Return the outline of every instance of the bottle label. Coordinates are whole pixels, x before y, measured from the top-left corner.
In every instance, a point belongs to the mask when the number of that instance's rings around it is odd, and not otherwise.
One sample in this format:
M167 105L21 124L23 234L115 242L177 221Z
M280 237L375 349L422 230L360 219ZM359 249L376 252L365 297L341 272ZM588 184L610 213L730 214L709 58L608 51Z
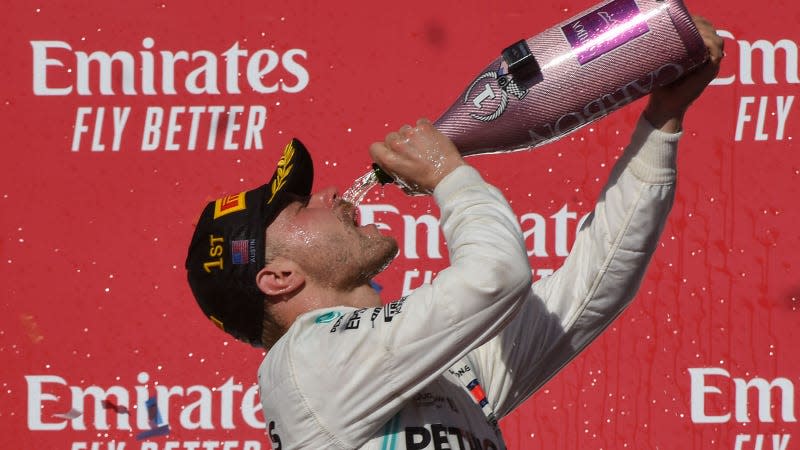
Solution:
M570 44L579 63L583 65L624 44L648 32L649 28L646 21L648 17L642 13L634 0L614 0L561 27L563 33Z

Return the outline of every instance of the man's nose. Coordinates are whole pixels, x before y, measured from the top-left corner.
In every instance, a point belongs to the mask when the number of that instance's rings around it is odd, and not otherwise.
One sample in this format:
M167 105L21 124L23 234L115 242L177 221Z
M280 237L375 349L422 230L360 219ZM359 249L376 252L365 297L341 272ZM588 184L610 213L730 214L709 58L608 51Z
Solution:
M335 205L340 198L337 188L331 186L318 191L312 195L310 202L314 204L314 206L325 207L331 207Z

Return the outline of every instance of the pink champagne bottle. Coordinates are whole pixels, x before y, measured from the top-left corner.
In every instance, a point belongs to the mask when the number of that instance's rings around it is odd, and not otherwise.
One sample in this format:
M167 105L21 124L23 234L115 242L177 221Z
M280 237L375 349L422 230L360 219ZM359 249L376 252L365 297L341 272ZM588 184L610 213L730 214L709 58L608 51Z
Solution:
M504 152L536 147L558 139L575 130L597 120L647 94L657 87L671 83L707 60L707 49L682 0L610 0L601 3L535 36L510 46L472 81L462 94L433 125L452 139L463 155ZM414 189L392 178L375 167L380 182L396 181L408 192Z

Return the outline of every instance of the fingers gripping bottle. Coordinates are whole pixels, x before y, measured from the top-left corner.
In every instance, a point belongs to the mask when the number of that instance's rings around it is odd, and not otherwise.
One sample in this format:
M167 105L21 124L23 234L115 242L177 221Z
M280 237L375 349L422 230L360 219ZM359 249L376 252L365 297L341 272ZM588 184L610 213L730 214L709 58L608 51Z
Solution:
M647 94L657 87L668 84L707 61L707 51L696 27L681 0L610 0L601 3L526 40L522 40L508 47L469 84L461 95L433 125L453 140L462 155L504 152L536 147L558 139L570 132L597 120ZM379 173L379 181L385 182L391 179L386 173Z

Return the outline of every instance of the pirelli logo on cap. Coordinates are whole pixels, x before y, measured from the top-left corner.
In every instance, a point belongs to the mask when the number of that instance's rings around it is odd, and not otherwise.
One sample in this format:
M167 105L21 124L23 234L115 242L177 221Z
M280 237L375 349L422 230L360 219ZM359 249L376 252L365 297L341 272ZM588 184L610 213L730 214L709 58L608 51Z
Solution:
M245 201L245 192L233 195L228 195L215 201L214 216L213 214L214 220L218 218L231 213L241 211L246 208Z

